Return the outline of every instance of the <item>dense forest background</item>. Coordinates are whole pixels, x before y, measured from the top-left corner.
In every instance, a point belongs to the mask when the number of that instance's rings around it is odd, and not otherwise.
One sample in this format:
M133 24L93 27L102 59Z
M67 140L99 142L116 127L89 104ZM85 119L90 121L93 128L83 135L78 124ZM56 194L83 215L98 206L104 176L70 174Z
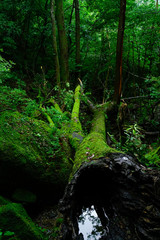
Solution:
M57 98L60 87L61 89L61 95L58 100L67 108L71 108L72 104L72 92L78 83L78 76L82 79L85 90L90 96L92 100L99 103L106 100L111 99L114 92L116 49L120 2L98 1L94 2L88 1L82 1L76 5L76 1L63 1L64 6L60 6L62 1L55 2L58 6L56 12L53 4L53 13L51 14L51 5L50 1L8 1L0 2L1 13L0 18L0 27L1 71L1 89L5 90L4 86L21 90L25 90L28 96L36 100L37 104L45 103L52 95ZM125 29L123 48L123 75L122 96L129 105L128 114L130 114L130 125L138 124L145 132L157 132L159 128L159 88L160 82L159 77L160 73L159 16L158 1L127 1ZM53 19L51 15L59 16L60 21L56 16L58 27L63 34L53 29ZM61 77L57 78L56 56L60 65ZM62 46L62 39L67 40L65 50L61 50ZM55 50L54 37L56 37L57 50ZM65 61L68 69L64 70L66 65L60 63ZM4 94L2 98L8 97Z
M121 32L119 22L122 16L120 10L120 2L125 5L125 1L92 0L29 0L2 0L0 4L0 152L1 168L0 172L1 186L0 194L15 201L22 202L27 201L21 196L30 196L28 202L36 200L32 194L36 194L39 204L46 202L46 196L54 185L54 190L49 198L56 202L62 194L69 177L74 162L75 146L68 132L68 126L74 128L72 124L73 113L72 108L76 98L74 91L78 84L84 89L81 95L80 121L85 135L87 135L91 126L92 116L86 103L102 104L115 99L115 95L119 94L116 108L105 116L107 124L106 132L108 145L116 149L130 154L137 158L141 163L152 169L160 166L160 76L160 13L158 0L128 0L126 5L124 37L121 44L122 49L118 49L118 28ZM116 58L120 50L123 60L119 66L122 73L122 86L117 86L117 71ZM0 233L5 234L7 229L11 235L15 234L13 230L5 227L1 229L0 224ZM35 233L34 239L42 239L39 235ZM25 239L23 232L19 239ZM42 187L37 187L40 183Z

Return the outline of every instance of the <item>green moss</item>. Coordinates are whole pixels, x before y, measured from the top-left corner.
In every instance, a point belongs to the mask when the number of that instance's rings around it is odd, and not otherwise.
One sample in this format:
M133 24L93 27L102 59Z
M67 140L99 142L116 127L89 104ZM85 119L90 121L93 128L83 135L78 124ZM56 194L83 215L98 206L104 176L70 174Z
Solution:
M5 205L9 203L10 203L10 201L1 196L0 197L0 207L3 205Z
M111 153L120 152L110 147L106 144L104 135L96 132L91 132L83 141L80 145L76 152L75 159L74 167L73 168L72 175L73 175L83 162L89 162L96 159L98 160L100 157L104 157L108 155L107 154Z
M22 184L24 181L28 188L27 180L32 180L56 185L60 184L64 186L67 182L71 169L71 165L67 159L60 144L60 140L56 132L51 129L48 124L42 121L31 118L23 115L18 112L5 111L4 113L0 115L0 157L1 161L0 176L0 186L5 186L6 184L9 186L16 185L16 187L22 186Z
M78 85L75 90L74 98L75 100L71 116L71 122L69 138L72 146L73 146L76 150L79 145L80 144L81 140L84 136L82 129L81 123L79 119L80 102L80 89L81 89L80 85Z
M96 132L102 134L104 137L104 139L106 135L105 128L105 114L103 108L101 109L99 109L95 111L94 116L92 123L91 132Z
M3 161L10 159L10 161L14 160L14 164L23 165L30 161L33 162L41 161L45 158L47 147L51 147L50 142L52 138L48 138L50 129L47 124L41 121L37 120L24 116L17 112L12 113L6 112L0 116L0 156Z
M18 239L29 240L34 240L43 239L43 237L41 233L36 227L35 225L25 211L21 204L11 203L8 204L0 207L0 223L1 229L3 232L10 231L15 233L16 237L20 238Z
M16 201L26 203L35 203L36 201L36 195L31 192L24 189L16 189L14 193L13 194L12 198Z
M71 179L74 173L76 172L83 162L89 162L93 160L98 160L99 158L107 156L107 154L119 152L121 152L108 146L106 142L105 125L105 116L103 107L103 105L101 109L100 107L95 111L94 116L94 118L93 118L91 131L89 135L85 137L81 144L79 146L76 152L75 157L75 161L70 179Z

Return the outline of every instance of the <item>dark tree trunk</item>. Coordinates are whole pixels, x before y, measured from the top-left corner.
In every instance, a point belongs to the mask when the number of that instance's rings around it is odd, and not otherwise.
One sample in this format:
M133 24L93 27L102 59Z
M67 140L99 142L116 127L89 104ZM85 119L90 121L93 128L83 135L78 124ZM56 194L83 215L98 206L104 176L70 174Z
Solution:
M44 56L43 51L45 38L46 36L45 37L45 32L46 26L48 22L48 18L47 14L48 10L48 0L46 0L44 9L45 9L46 14L45 15L43 27L43 32L42 30L41 35L39 39L39 44L37 44L37 48L33 53L33 72L35 76L36 74L36 68L38 67L39 69L39 65L37 66L37 63L39 55L42 53L43 57Z
M104 239L110 240L114 239L127 240L127 239L138 240L160 240L160 229L159 225L160 219L160 172L158 171L147 169L141 165L129 155L118 153L112 153L106 157L94 160L88 163L84 162L79 168L68 185L63 198L60 203L60 210L64 217L64 222L62 227L63 235L61 239L65 240L78 239L78 224L77 219L81 212L83 207L89 207L93 204L104 228L106 227L109 230ZM104 225L106 221L107 226Z
M58 31L59 42L60 56L60 70L61 80L61 84L66 84L68 81L69 83L69 73L68 56L68 45L66 33L64 19L63 1L64 0L56 0L56 16Z
M55 77L56 83L59 87L59 88L61 87L60 80L60 67L59 62L58 51L57 47L56 32L55 14L55 1L53 0L51 0L51 16L52 28L53 44L53 54L54 58L55 72Z
M119 104L121 95L122 87L122 61L123 45L123 41L125 25L125 16L126 4L126 0L121 0L120 3L120 12L119 23L118 30L117 41L116 58L116 65L115 82L114 99L115 102Z
M159 0L156 0L156 7L158 10L158 3L159 5L158 1Z
M76 81L78 77L79 79L80 77L80 20L79 5L79 0L75 0L75 9L76 25Z

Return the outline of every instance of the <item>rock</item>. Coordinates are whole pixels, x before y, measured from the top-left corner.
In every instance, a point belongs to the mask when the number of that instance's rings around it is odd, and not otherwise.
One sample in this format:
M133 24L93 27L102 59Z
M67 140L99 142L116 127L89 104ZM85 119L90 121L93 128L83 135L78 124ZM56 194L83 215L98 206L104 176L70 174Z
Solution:
M12 203L8 203L8 201L4 199L3 204L4 205L0 205L0 226L1 230L3 233L10 232L14 233L14 238L12 239L27 240L42 240L43 238L43 236L41 232L40 232L27 214L25 210L22 206L21 204ZM1 197L0 197L1 200L3 198Z
M71 168L71 164L63 156L63 151L61 150L58 156L58 151L55 155L55 145L60 143L57 137L56 139L49 125L42 121L25 116L18 112L5 111L0 116L0 189L9 193L13 192L16 188L26 189L36 194L41 195L41 198L47 194L51 195L56 199L58 199L67 183ZM59 145L57 149L61 149Z

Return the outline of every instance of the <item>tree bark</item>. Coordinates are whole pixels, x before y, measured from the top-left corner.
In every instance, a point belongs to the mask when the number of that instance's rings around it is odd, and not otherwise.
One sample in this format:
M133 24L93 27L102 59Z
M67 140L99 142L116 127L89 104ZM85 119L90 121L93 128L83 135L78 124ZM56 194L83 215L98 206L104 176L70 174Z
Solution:
M125 18L126 4L126 0L121 0L120 3L120 12L119 23L118 30L117 41L116 58L116 64L115 81L114 97L114 101L118 104L119 104L122 90L122 63L123 45L123 41L125 25Z
M78 223L78 218L81 214L83 207L90 207L94 205L103 227L108 230L105 235L105 240L117 239L130 240L128 239L137 240L159 240L160 232L159 224L160 220L160 173L159 171L147 169L130 156L125 154L117 153L116 154L112 153L106 157L97 159L87 163L85 162L81 165L74 175L72 179L68 184L64 194L63 198L60 202L60 212L63 214L64 220L62 227L62 238L58 239L69 240L73 240L78 239L79 232Z
M68 45L66 33L64 19L63 1L64 0L56 0L56 16L58 31L59 42L60 56L60 70L61 80L61 84L65 85L68 81L69 83L69 72L68 55Z
M80 78L80 61L81 63L80 54L80 17L79 4L79 0L75 0L75 10L76 26L76 77L75 81L76 80L79 78Z
M61 88L60 79L60 67L59 63L58 50L57 46L56 33L56 29L55 14L55 1L53 0L51 0L51 15L52 29L53 45L53 54L54 58L55 70L55 77L56 83L59 87L60 88Z

